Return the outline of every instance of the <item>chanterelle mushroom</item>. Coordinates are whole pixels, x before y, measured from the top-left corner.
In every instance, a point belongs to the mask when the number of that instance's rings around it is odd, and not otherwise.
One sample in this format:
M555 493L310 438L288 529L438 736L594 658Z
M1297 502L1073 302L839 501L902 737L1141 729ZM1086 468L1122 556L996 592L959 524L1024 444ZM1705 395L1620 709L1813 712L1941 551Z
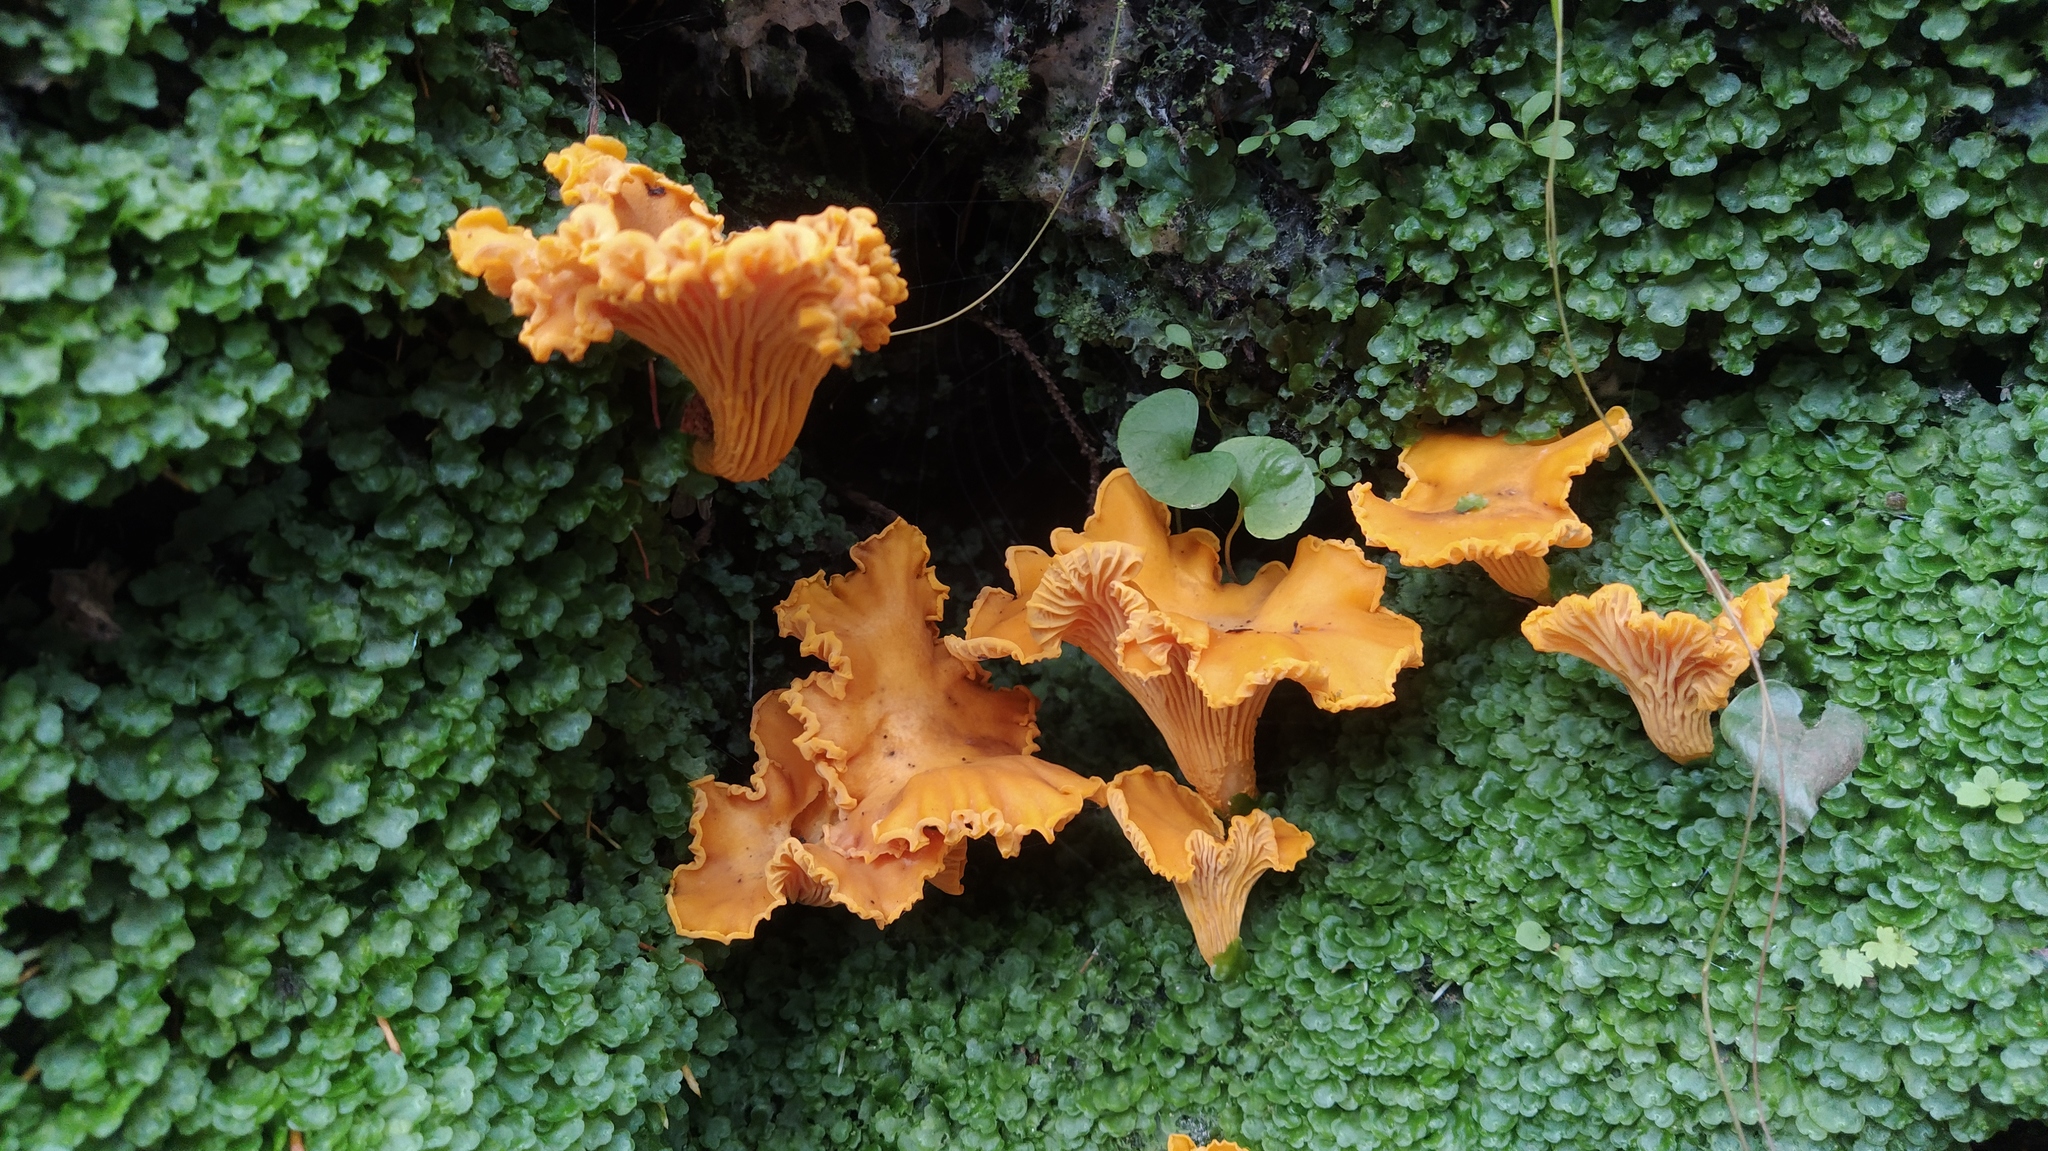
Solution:
M1753 586L1733 600L1734 619L1725 611L1710 624L1684 611L1664 615L1642 609L1636 589L1626 584L1607 584L1589 596L1569 595L1554 606L1535 608L1521 625L1524 635L1536 650L1577 656L1616 675L1628 690L1652 742L1672 760L1683 764L1710 755L1714 745L1709 716L1728 703L1729 690L1750 664L1743 638L1760 647L1775 625L1777 604L1789 589L1789 576Z
M1548 549L1586 547L1593 533L1567 506L1572 481L1632 428L1627 412L1617 406L1605 415L1615 434L1597 422L1565 437L1539 443L1511 444L1503 438L1454 433L1431 433L1402 451L1397 463L1410 482L1391 502L1374 494L1368 482L1350 489L1354 515L1367 542L1396 551L1407 567L1434 567L1469 561L1478 563L1504 590L1541 603L1550 603Z
M465 211L448 235L456 263L528 318L520 337L538 362L559 350L572 361L621 330L678 365L709 411L713 434L692 449L698 469L735 481L760 479L772 472L794 444L816 387L832 366L847 366L856 350L874 351L887 342L896 307L908 291L872 210L829 207L821 213L729 235L692 189L627 160L623 143L595 135L545 158L571 211L551 236L512 227L497 207Z
M673 871L667 906L679 934L724 941L750 937L758 922L784 902L837 903L884 926L918 900L926 881L955 892L966 839L992 837L1005 855L1015 855L1028 833L1050 839L1103 785L1034 757L1036 701L1025 688L993 689L978 664L943 645L932 622L941 618L946 590L932 575L923 534L900 520L852 549L857 570L849 576L805 578L776 610L782 631L830 666L757 703L752 731L760 759L750 788L698 780L699 806L692 820L694 860Z
M1236 1143L1225 1140L1217 1140L1197 1147L1192 1138L1185 1134L1175 1133L1170 1135L1167 1151L1247 1151Z
M1169 511L1119 468L1099 487L1094 512L1081 532L1055 530L1052 555L1032 547L1012 547L1006 558L1016 592L984 588L955 649L979 659L1005 655L1026 663L1057 656L1069 641L1095 659L1138 700L1164 737L1184 777L1213 808L1224 809L1236 795L1256 793L1252 743L1256 721L1280 680L1299 681L1319 707L1333 711L1388 704L1398 671L1422 664L1420 627L1379 605L1385 572L1348 542L1303 538L1292 565L1267 563L1248 584L1221 583L1217 539L1203 529L1169 535Z
M1259 809L1231 818L1228 830L1201 797L1166 774L1143 766L1119 774L1105 789L1105 802L1148 869L1173 883L1205 961L1212 963L1239 938L1241 921L1251 887L1267 870L1290 871L1304 858L1314 842L1308 833Z

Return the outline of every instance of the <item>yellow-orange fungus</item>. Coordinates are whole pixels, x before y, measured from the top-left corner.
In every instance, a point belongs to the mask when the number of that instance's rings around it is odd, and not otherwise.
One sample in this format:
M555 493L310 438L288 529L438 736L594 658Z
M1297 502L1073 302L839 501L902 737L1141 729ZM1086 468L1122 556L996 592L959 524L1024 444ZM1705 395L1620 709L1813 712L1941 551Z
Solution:
M1627 584L1608 584L1589 596L1569 595L1554 606L1536 608L1522 623L1523 634L1537 650L1573 655L1615 674L1629 691L1651 741L1675 762L1684 763L1706 757L1714 747L1710 715L1727 705L1730 688L1749 666L1748 646L1760 646L1775 626L1776 606L1789 589L1789 576L1753 586L1733 600L1734 619L1726 611L1710 623L1682 611L1663 615L1642 609L1636 590Z
M1305 856L1315 841L1308 833L1259 809L1232 817L1227 828L1201 797L1166 774L1144 766L1120 773L1105 789L1105 802L1148 869L1174 884L1205 961L1212 963L1239 938L1242 915L1252 886L1267 870L1291 871Z
M1248 1151L1236 1143L1225 1140L1217 1140L1197 1147L1192 1138L1185 1134L1176 1133L1169 1136L1168 1151Z
M1394 550L1407 567L1432 567L1474 561L1509 592L1542 603L1551 602L1546 554L1551 547L1578 548L1592 542L1592 531L1567 506L1572 480L1601 458L1633 427L1627 413L1617 406L1606 413L1608 427L1596 422L1566 437L1540 443L1510 444L1504 438L1452 433L1431 433L1402 451L1397 463L1409 481L1400 496L1390 501L1378 497L1365 482L1350 489L1354 515L1367 542Z
M1221 583L1217 539L1204 530L1169 535L1169 512L1121 468L1104 479L1084 531L1056 530L1051 554L1031 547L1011 547L1007 560L1015 593L989 587L978 597L957 650L977 658L1006 656L1026 663L1056 656L1069 641L1095 659L1138 700L1164 737L1183 776L1213 808L1223 809L1236 794L1256 793L1252 733L1271 692L1279 680L1297 680L1325 711L1390 703L1398 671L1422 664L1421 630L1413 621L1380 607L1385 571L1348 542L1303 538L1292 565L1268 563L1246 584Z
M776 611L782 631L829 665L756 703L752 731L759 759L750 788L698 780L691 861L673 871L667 905L678 934L723 941L750 937L757 924L783 903L838 904L884 926L920 899L925 884L958 893L966 839L992 837L1004 855L1015 855L1028 833L1050 840L1103 785L1036 758L1035 700L1025 688L995 689L977 662L952 652L936 633L947 590L933 578L923 534L900 520L853 549L853 575L802 579Z
M880 348L907 289L872 210L838 208L729 235L692 188L626 159L625 147L610 137L594 136L546 157L570 213L550 236L511 226L498 208L465 211L448 235L455 262L528 318L519 338L539 362L557 351L579 361L589 346L622 331L673 362L691 381L710 414L712 433L693 448L697 468L737 482L770 474L794 445L816 387L831 367L849 365L854 351Z

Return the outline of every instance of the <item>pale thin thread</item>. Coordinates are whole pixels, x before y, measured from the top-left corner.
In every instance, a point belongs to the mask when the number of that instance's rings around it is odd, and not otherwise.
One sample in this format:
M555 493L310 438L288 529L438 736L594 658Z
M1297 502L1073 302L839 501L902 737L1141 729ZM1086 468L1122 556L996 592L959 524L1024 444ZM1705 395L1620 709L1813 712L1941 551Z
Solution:
M967 305L941 319L909 328L893 330L888 335L895 337L927 331L951 322L972 311L993 296L1022 267L1055 220L1089 151L1093 132L1102 104L1109 93L1116 64L1116 51L1127 0L1119 0L1115 13L1103 70L1103 80L1081 136L1079 149L1048 215L1024 251L996 283Z
M1583 397L1650 498L1673 537L1702 576L1711 595L1732 622L1758 684L1762 708L1760 751L1766 761L1776 758L1780 781L1777 867L1759 957L1758 978L1751 1023L1751 1087L1756 1106L1756 1123L1767 1147L1775 1150L1762 1099L1758 1050L1762 992L1771 929L1782 894L1787 858L1787 839L1784 821L1784 763L1778 751L1778 729L1757 646L1751 642L1724 582L1686 536L1642 466L1616 432L1589 386L1572 340L1562 284L1555 195L1557 160L1555 142L1561 139L1564 42L1563 0L1551 0L1554 46L1551 146L1547 150L1545 192L1546 247L1560 334L1567 359ZM1704 1035L1737 1142L1746 1151L1749 1147L1714 1033L1711 1000L1712 957L1732 906L1745 861L1762 781L1762 763L1754 767L1744 823L1728 888L1707 939L1702 961L1700 1000Z

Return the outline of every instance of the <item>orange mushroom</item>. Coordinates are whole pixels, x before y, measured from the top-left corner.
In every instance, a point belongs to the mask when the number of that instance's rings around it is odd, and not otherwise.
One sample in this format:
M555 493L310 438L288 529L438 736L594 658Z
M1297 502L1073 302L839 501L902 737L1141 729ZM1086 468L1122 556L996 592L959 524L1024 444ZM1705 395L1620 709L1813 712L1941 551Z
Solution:
M1148 869L1173 883L1205 961L1212 965L1239 937L1242 917L1251 887L1267 871L1291 871L1305 856L1315 842L1310 834L1260 809L1232 817L1227 830L1202 797L1165 773L1143 766L1120 773L1105 789L1105 802Z
M976 661L954 654L936 635L947 591L931 574L925 538L899 520L852 549L854 574L805 578L776 610L782 631L830 666L756 703L752 733L760 757L751 788L698 780L699 805L692 819L693 860L673 871L667 906L679 934L723 941L749 937L760 921L785 902L837 903L882 926L920 899L926 882L957 894L966 839L992 837L1004 855L1015 856L1028 833L1049 839L1101 790L1101 783L1036 758L1035 700L1025 688L995 689Z
M1727 705L1730 688L1749 666L1748 646L1760 646L1776 624L1776 606L1789 589L1789 576L1753 586L1733 600L1734 619L1725 611L1711 624L1684 611L1663 615L1642 609L1636 590L1628 584L1607 584L1589 596L1569 595L1554 606L1534 609L1521 625L1525 636L1536 650L1574 655L1618 676L1634 700L1650 740L1672 760L1683 764L1710 755L1714 746L1709 716Z
M833 811L822 774L797 751L793 740L803 729L775 692L756 704L752 733L759 759L750 786L723 784L707 777L692 783L698 797L690 825L694 860L674 870L666 906L680 935L725 942L751 937L758 924L786 902L816 905L842 904L868 918L892 918L917 900L926 881L957 894L957 880L949 887L942 878L947 852L937 849L854 864L819 843Z
M1217 1140L1197 1147L1191 1137L1185 1134L1176 1133L1169 1136L1168 1151L1247 1151L1236 1143L1225 1140Z
M896 306L907 298L906 287L872 210L839 208L730 235L692 189L626 159L625 146L615 139L594 135L545 158L571 211L551 236L511 227L497 207L465 211L448 234L456 263L528 318L519 338L539 362L559 350L572 361L621 330L676 364L691 381L710 415L711 435L692 448L698 469L735 481L757 480L771 473L794 445L816 387L831 367L848 365L855 350L874 351L887 342Z
M1256 793L1253 753L1254 727L1276 683L1299 681L1319 707L1333 711L1388 704L1398 671L1422 664L1420 628L1413 621L1380 607L1385 571L1349 542L1302 538L1292 566L1269 562L1246 584L1222 584L1215 535L1199 529L1170 536L1168 509L1143 491L1126 470L1118 468L1099 487L1094 512L1081 532L1055 530L1052 555L1032 547L1012 547L1006 559L1016 592L989 587L978 597L956 650L976 658L1006 656L1027 663L1058 656L1065 641L1081 647L1138 700L1163 736L1183 776L1212 807L1222 810L1236 795Z
M1389 502L1374 494L1368 482L1350 489L1353 513L1367 542L1396 551L1405 566L1434 567L1469 561L1478 563L1501 587L1518 596L1542 603L1551 602L1546 554L1551 547L1576 548L1590 544L1593 532L1567 506L1571 483L1632 429L1628 414L1617 406L1606 413L1606 426L1596 422L1568 436L1540 443L1510 444L1504 438L1452 433L1429 434L1402 451L1397 464L1409 480L1400 496Z

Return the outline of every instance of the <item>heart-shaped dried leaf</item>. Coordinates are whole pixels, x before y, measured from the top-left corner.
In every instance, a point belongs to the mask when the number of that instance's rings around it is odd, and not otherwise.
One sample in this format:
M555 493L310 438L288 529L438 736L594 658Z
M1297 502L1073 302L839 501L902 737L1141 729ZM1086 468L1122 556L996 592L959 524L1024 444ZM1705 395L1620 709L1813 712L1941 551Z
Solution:
M1721 715L1721 732L1760 777L1763 785L1782 799L1787 829L1793 834L1803 833L1818 808L1820 797L1850 776L1862 759L1867 733L1866 721L1854 710L1829 701L1812 727L1802 722L1803 696L1787 684L1769 682L1769 709L1776 723L1766 726L1765 693L1755 684L1740 692Z

